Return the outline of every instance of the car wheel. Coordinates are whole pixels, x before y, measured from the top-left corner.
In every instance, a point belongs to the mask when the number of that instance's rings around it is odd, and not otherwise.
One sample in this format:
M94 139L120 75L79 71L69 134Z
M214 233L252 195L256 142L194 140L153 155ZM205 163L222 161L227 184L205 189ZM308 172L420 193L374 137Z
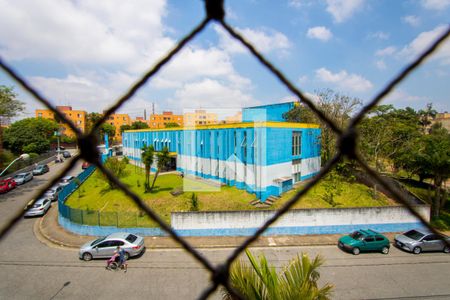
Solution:
M88 261L92 260L93 257L92 254L88 253L90 252L87 252L83 253L82 257L84 261Z
M124 256L126 261L127 260L128 260L130 256L128 252L125 252Z
M384 246L381 251L383 254L388 254L389 252L389 247L385 246Z
M445 246L443 250L444 253L450 253L450 247L449 246Z
M360 249L356 247L352 249L352 253L355 255L359 255L360 253Z
M414 247L413 252L415 254L420 254L422 250L420 247Z

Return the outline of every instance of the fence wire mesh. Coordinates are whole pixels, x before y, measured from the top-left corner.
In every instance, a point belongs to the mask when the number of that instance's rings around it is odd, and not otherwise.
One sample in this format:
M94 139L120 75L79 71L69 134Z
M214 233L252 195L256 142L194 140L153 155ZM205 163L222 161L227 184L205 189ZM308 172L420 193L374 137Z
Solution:
M192 31L179 41L177 45L158 62L134 84L104 113L102 118L95 124L90 132L83 133L44 97L22 76L0 58L0 67L24 89L50 110L76 133L80 154L73 159L60 173L35 195L34 199L39 199L47 189L54 185L82 159L96 165L101 172L129 197L153 220L169 235L208 270L211 276L211 284L199 295L199 299L206 299L221 285L229 291L235 298L242 299L240 295L230 287L228 279L230 267L234 260L271 225L284 214L304 195L326 175L344 157L354 161L376 182L387 190L431 231L438 233L423 217L417 213L402 193L370 167L357 151L357 132L356 127L367 113L374 107L414 70L424 62L450 35L450 27L438 38L419 56L402 70L365 106L351 120L347 128L341 129L319 109L314 105L313 101L288 80L286 76L271 63L249 42L225 21L224 0L205 0L206 17ZM306 105L340 137L337 152L333 158L328 161L318 174L299 191L252 235L233 251L223 264L215 266L181 237L134 193L101 164L95 135L95 131L117 110L153 77L190 41L200 33L210 22L215 22L221 25L233 38L241 43L264 66L283 84ZM0 241L6 235L21 218L24 213L22 209L14 213L10 220L3 224L0 230Z

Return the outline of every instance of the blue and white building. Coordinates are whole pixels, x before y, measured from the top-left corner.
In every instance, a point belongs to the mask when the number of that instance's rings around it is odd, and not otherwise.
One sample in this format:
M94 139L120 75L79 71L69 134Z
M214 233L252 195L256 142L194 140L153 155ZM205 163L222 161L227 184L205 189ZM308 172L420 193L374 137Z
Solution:
M244 108L242 112L243 118L242 123L206 125L189 128L146 129L125 131L122 136L124 155L138 163L141 159L141 148L145 145L153 145L156 151L160 151L166 146L171 153L174 167L179 171L226 184L256 194L258 198L264 201L271 195L277 196L291 189L294 183L310 178L319 172L321 164L320 155L320 127L315 124L293 123L285 122L282 115L294 107L295 102L291 102L263 106Z

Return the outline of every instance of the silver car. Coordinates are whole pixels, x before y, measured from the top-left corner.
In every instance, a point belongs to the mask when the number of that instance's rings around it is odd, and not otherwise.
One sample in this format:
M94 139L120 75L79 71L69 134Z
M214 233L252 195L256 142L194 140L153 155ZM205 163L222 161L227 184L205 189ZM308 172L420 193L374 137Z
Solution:
M28 207L31 205L27 205L25 214L23 215L26 217L38 216L42 216L50 209L51 205L51 200L47 198L40 198L31 206L33 207ZM32 202L31 200L30 203Z
M48 198L53 201L54 201L58 200L58 196L60 192L63 188L62 186L58 185L51 188L45 192L44 197Z
M24 173L19 173L14 176L14 180L18 186L32 180L33 179L33 175L32 172L22 172Z
M438 235L426 229L415 229L406 232L395 237L394 244L398 247L404 250L418 254L424 251L442 251L446 253L450 253L450 247L442 240L445 239L449 244L450 238L444 235Z
M89 242L81 246L79 253L79 258L88 261L94 258L111 258L118 246L125 250L125 256L127 260L130 257L137 256L141 254L145 249L144 241L143 237L133 234L122 232L114 233L104 237Z

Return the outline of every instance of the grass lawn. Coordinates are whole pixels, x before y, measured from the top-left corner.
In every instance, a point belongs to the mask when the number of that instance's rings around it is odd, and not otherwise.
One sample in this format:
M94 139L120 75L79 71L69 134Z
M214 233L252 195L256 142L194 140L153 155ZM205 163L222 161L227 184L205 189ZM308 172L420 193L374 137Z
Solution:
M156 223L147 216L140 212L136 204L117 189L111 190L106 182L99 175L97 171L82 184L79 190L75 191L67 200L66 204L71 208L83 210L83 223L90 224L114 225L118 224L122 227L155 227ZM166 222L170 223L170 212L192 211L192 192L186 192L178 196L173 196L170 191L183 186L183 179L175 174L159 175L152 193L145 193L143 184L145 179L144 170L129 164L127 168L127 175L120 179ZM196 192L198 199L198 207L200 211L214 211L253 210L258 209L249 204L252 200L256 199L255 195L250 194L234 187L222 186L219 192L211 192L202 191ZM338 207L378 206L395 204L379 192L375 200L371 195L371 189L361 184L342 182L341 187L342 193L334 199ZM322 181L308 193L308 194L295 204L294 208L326 208L332 206L322 199L325 189ZM285 194L274 204L273 209L278 208L294 194L295 189ZM204 183L186 179L191 187L201 188ZM100 217L96 212L100 212Z
M383 194L378 192L374 198L372 189L362 184L354 182L352 183L340 181L339 184L341 190L340 194L334 197L335 207L339 208L342 207L368 207L392 205L397 205L397 203ZM321 181L310 190L310 191L294 204L293 208L329 208L333 207L330 203L324 200L326 191L325 183ZM274 204L274 208L279 208L291 198L302 186L284 193L281 198Z

